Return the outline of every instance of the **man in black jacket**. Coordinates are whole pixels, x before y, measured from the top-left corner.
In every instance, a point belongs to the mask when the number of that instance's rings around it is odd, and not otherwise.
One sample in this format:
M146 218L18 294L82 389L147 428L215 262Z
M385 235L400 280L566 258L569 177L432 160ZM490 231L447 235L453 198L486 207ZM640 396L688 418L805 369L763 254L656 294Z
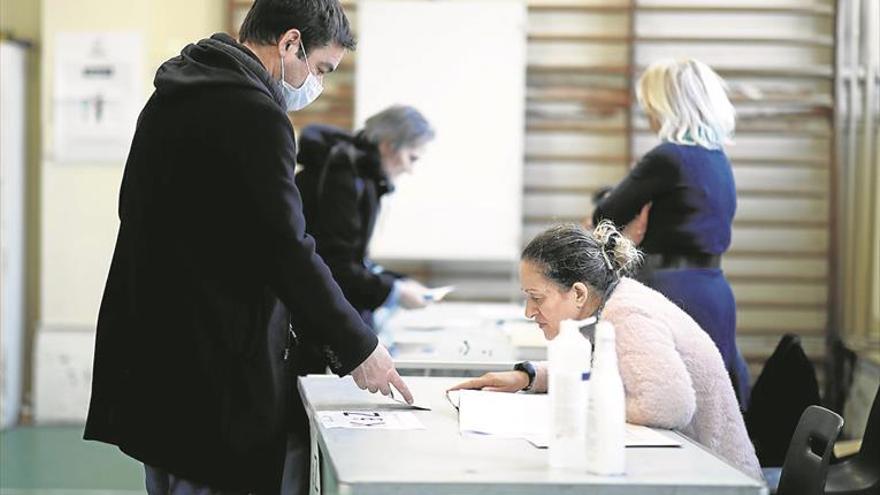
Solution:
M294 184L295 141L285 110L299 109L316 98L324 75L334 70L355 41L338 0L257 0L242 25L241 44L221 33L188 47L157 70L154 92L140 116L123 177L120 196L118 237L98 320L92 396L84 438L111 443L146 465L148 491L155 493L198 491L278 492L288 432L305 430L305 419L291 372L296 333L323 344L333 371L342 376L351 373L359 387L388 394L391 383L412 401L388 354L346 300L306 234L299 193Z

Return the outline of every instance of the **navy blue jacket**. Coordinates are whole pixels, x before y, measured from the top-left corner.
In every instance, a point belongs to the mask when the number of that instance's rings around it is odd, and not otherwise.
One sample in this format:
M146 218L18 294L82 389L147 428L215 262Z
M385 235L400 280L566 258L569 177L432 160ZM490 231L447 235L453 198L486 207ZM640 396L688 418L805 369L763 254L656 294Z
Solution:
M730 246L732 225L736 207L736 189L730 162L723 151L664 142L653 149L640 160L627 177L598 202L594 214L594 224L603 219L609 219L621 227L630 222L647 202L653 202L646 231L640 249L649 254L698 254L721 255Z

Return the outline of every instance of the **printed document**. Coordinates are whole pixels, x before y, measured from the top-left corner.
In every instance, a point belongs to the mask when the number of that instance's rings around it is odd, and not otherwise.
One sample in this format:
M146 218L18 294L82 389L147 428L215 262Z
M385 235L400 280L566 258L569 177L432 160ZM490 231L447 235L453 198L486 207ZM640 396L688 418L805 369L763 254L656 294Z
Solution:
M402 411L321 411L316 414L324 428L335 428L385 430L410 430L425 429L424 425L412 412Z

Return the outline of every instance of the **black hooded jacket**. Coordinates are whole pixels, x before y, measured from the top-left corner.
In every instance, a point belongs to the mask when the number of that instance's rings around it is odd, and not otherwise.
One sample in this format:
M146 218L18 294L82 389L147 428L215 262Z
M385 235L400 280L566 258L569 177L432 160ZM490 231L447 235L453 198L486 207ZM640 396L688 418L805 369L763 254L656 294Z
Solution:
M301 192L308 233L315 238L318 252L327 263L349 302L369 320L369 312L380 306L387 299L397 275L390 273L375 273L367 256L369 243L379 211L381 196L393 190L393 186L381 168L380 155L376 146L365 139L361 133L351 134L339 128L323 125L314 125L304 128L300 135L298 161L304 169L295 178Z
M160 67L154 81L156 89L140 116L123 177L119 206L120 228L98 319L92 395L84 438L112 443L143 462L215 488L278 492L291 409L301 408L291 370L289 323L295 332L332 350L330 365L340 375L348 373L374 350L377 339L347 302L306 232L300 196L294 182L295 141L277 85L252 52L220 33L189 47Z

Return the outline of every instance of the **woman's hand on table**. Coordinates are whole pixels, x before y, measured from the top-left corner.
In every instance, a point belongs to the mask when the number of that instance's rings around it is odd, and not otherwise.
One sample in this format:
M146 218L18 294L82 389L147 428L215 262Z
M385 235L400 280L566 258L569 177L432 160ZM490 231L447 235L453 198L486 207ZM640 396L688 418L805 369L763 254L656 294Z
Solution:
M504 371L500 372L490 372L485 374L480 377L463 382L448 390L472 389L479 390L503 392L518 392L529 386L529 377L525 372L519 371Z

